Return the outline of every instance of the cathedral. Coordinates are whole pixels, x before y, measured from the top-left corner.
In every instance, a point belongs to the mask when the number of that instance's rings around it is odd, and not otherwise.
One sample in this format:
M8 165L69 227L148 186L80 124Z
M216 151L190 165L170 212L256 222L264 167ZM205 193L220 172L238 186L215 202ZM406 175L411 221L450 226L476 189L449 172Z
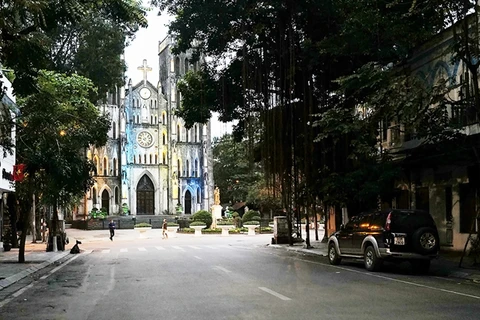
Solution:
M210 121L206 124L196 124L191 128L185 128L183 120L174 114L181 100L181 95L176 89L177 83L186 72L198 70L200 62L192 62L190 52L174 55L171 51L173 43L172 38L168 37L159 43L158 51L159 61L159 82L155 85L148 80L148 73L153 71L144 60L138 71L143 73L143 80L135 84L130 80L126 88L122 88L115 94L110 94L107 98L107 103L100 106L100 111L109 115L112 123L107 144L100 148L91 145L86 152L86 156L93 161L96 167L95 184L87 193L78 211L79 215L87 216L95 208L106 212L110 215L124 214L143 215L192 214L200 210L209 210L213 203L213 183Z

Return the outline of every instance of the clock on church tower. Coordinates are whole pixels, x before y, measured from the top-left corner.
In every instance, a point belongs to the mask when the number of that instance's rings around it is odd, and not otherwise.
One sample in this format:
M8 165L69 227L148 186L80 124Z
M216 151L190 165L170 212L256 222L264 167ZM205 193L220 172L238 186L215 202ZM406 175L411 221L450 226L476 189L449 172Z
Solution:
M145 148L150 147L153 143L153 137L150 133L146 131L141 131L137 136L137 142L140 146Z

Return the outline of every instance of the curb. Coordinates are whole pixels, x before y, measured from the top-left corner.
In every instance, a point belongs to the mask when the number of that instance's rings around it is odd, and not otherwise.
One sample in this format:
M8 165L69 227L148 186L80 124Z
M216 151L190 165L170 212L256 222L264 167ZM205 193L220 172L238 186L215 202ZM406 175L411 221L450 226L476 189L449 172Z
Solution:
M46 261L45 261L38 265L35 265L31 267L16 274L1 280L0 281L0 291L7 287L36 272L63 258L69 254L69 251L65 251Z

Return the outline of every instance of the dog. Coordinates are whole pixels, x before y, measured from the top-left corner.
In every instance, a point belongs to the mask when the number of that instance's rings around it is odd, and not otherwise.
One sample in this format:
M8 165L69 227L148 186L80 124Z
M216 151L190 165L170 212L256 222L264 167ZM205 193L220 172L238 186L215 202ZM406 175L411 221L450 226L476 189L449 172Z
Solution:
M76 240L76 244L74 245L70 251L71 254L76 254L80 253L80 249L78 245L82 243L78 240Z

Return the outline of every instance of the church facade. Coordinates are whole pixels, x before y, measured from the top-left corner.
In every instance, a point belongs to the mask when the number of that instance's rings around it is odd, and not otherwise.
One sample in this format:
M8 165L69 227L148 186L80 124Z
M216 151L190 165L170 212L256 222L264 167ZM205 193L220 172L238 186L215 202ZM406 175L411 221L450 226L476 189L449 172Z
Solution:
M145 59L138 70L143 73L143 80L135 84L130 80L126 88L122 88L118 93L109 95L107 104L100 106L100 110L110 116L112 124L107 145L98 149L92 145L87 151L87 157L93 161L96 167L95 184L87 194L79 210L79 214L88 215L93 208L102 209L110 215L123 214L144 215L192 214L200 210L208 210L213 204L213 184L210 122L206 124L196 124L191 128L186 128L183 120L175 115L175 111L181 99L180 94L176 89L177 84L184 74L199 67L199 63L191 64L189 52L174 56L171 51L173 43L169 36L159 43L159 82L155 85L148 80L148 73L152 71Z

